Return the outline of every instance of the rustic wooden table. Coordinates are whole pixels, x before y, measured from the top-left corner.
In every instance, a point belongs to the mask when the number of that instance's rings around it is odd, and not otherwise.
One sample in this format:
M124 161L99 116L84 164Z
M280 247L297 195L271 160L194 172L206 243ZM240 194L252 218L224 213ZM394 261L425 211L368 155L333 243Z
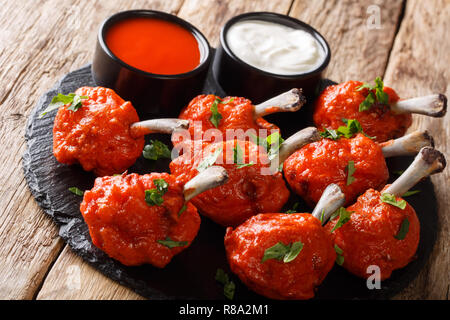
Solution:
M439 92L450 96L449 86L450 44L448 33L450 29L450 0L409 0L405 1L379 0L346 1L330 0L177 0L170 1L148 0L32 0L3 0L0 9L0 102L1 108L0 147L0 299L142 299L132 291L106 278L72 253L59 237L55 224L38 207L28 189L22 171L21 158L25 148L24 131L27 117L40 95L51 87L61 76L91 61L98 27L105 18L118 11L135 8L156 9L176 14L197 26L208 38L213 46L217 45L221 26L234 15L250 11L272 11L289 15L311 24L328 39L332 52L332 59L325 76L338 82L351 79L371 81L377 76L382 76L386 84L394 86L402 98ZM448 195L450 183L450 168L432 178L438 199L440 226L438 240L427 264L415 281L395 298L399 299L449 299L449 252L450 202ZM436 139L438 149L450 156L450 113L444 119L431 119L415 115L413 128L428 129ZM380 19L375 18L379 9Z

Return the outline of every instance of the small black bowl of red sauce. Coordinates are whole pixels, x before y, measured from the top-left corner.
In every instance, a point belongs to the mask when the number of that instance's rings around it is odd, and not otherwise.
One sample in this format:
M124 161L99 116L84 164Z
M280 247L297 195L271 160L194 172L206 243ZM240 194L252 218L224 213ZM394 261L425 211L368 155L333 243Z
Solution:
M124 99L132 102L141 117L145 118L154 117L177 117L180 111L193 97L200 93L206 79L212 55L210 46L207 40L199 30L186 21L168 13L150 10L132 10L117 13L106 19L100 27L97 44L92 65L92 74L96 85L111 88Z
M292 88L301 88L308 99L313 97L324 71L330 60L331 54L329 46L323 36L311 26L297 19L284 15L271 12L251 12L236 16L227 21L221 30L220 39L220 45L216 51L213 66L214 75L220 85L228 95L244 96L254 103L259 103L265 100Z

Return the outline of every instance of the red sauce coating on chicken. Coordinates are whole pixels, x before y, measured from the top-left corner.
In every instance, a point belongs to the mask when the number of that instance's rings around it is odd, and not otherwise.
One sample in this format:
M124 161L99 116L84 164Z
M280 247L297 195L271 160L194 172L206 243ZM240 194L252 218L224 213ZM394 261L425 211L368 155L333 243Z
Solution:
M195 207L191 203L187 203L187 208L178 218L178 214L184 203L181 185L177 182L175 177L166 173L153 173L144 175L133 174L117 176L107 176L95 179L95 186L90 190L85 192L80 210L88 226L93 243L111 257L119 261L124 265L133 266L147 263L162 268L168 264L174 256L189 246L196 236L200 226L200 218ZM168 184L168 190L162 197L164 202L160 205L150 206L145 200L145 190L155 189L154 179L164 179ZM187 241L188 245L171 248L157 242L159 240L165 240L169 237L172 241Z
M360 86L364 83L357 81L348 81L340 84L329 86L324 90L316 101L314 116L314 122L319 129L336 129L340 126L344 125L343 119L355 119L359 121L365 133L375 138L376 142L382 142L403 136L412 123L412 118L410 114L395 114L387 105L375 104L368 110L360 112L359 105L365 100L370 90L366 88L358 92L356 88ZM387 86L382 90L388 94L390 104L397 102L399 98L395 91Z
M318 219L307 213L291 214L271 213L257 215L251 218L235 229L228 228L225 237L225 247L229 264L233 273L237 274L241 280L251 289L257 293L272 299L312 299L316 287L320 285L335 263L336 255L331 238ZM270 259L262 263L265 250L280 242L286 245L300 240L303 244L303 248L295 259L288 263L275 259Z
M335 244L343 250L344 263L343 267L353 274L363 278L369 277L372 273L367 274L367 269L371 264L380 267L381 280L389 278L393 270L404 267L413 260L418 246L420 235L420 223L414 210L408 203L404 210L381 201L379 191L369 189L363 195L359 197L356 203L346 209L352 212L350 220L332 233ZM402 222L406 217L409 222L409 229L404 239L400 241L394 237L398 235ZM337 222L338 217L326 224L325 228L330 232ZM396 200L402 200L398 196Z
M202 125L202 133L209 129L215 129L219 130L225 134L227 129L241 129L245 131L249 129L255 130L254 134L259 135L259 129L275 130L279 130L277 126L268 122L262 118L254 119L254 106L249 99L238 97L226 97L222 99L214 95L199 95L192 100L180 113L179 118L182 119L190 120L190 124L189 131L192 137L194 137L194 121L199 121ZM223 102L217 104L218 111L222 117L219 122L217 129L210 120L212 113L211 108L216 98L218 98Z
M363 193L370 188L377 189L384 186L389 177L388 169L380 146L362 134L358 134L350 139L341 137L337 141L325 138L305 146L291 155L284 163L283 171L291 189L298 194L311 206L318 202L323 192L329 184L333 183L337 184L345 195L346 205L353 203L357 196ZM350 161L354 161L355 171L352 175L354 181L347 185L348 172L347 167Z
M170 163L171 173L177 176L183 184L198 174L197 168L202 161L217 150L223 148L214 165L224 166L228 173L228 182L221 186L204 192L192 199L192 203L196 206L203 215L224 226L236 226L252 216L259 213L280 211L283 206L289 198L289 193L280 171L273 174L263 174L263 170L268 170L270 165L265 150L260 146L248 141L228 140L228 141L210 144L204 142L202 148L203 154L199 151L191 154L187 152ZM253 161L253 165L240 168L234 163L234 151L237 142L243 152L242 162L248 164Z
M139 121L137 113L131 103L120 98L113 90L101 87L81 87L75 93L81 96L88 96L89 98L82 101L82 107L75 111L68 110L67 106L60 107L55 118L53 130L53 151L57 161L69 165L79 163L87 171L93 171L97 176L110 175L123 172L131 166L142 153L145 141L143 137L133 137L130 133L130 124Z

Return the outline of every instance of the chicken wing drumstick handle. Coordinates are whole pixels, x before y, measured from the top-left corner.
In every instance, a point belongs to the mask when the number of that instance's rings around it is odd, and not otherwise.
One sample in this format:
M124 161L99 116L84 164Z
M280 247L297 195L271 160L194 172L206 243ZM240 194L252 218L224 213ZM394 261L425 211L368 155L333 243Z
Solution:
M422 148L427 146L434 147L434 141L432 136L426 131L418 131L413 132L398 139L390 140L380 144L383 154L385 158L399 156L403 156L414 155L418 153Z
M391 105L391 109L396 113L412 113L425 115L433 117L442 117L446 114L447 104L447 97L442 94L434 94L431 95L403 100L401 100L396 103Z
M186 202L190 200L199 194L205 191L216 187L225 184L228 180L228 173L223 167L219 166L211 166L197 175L186 183L183 190L184 197Z
M288 91L270 99L260 104L255 105L254 112L254 118L256 119L272 113L279 112L294 112L298 110L305 104L306 100L302 93L302 89L295 88Z
M278 156L272 160L272 164L276 164L277 165L282 163L293 153L297 150L310 143L317 141L321 139L318 129L314 127L308 127L301 130L291 136L282 143L279 150Z
M330 184L324 191L319 201L313 210L312 215L321 221L323 226L331 215L339 208L344 205L345 199L345 195L337 184Z
M421 180L430 175L443 171L446 165L446 161L444 155L437 150L431 147L424 147L422 149L408 168L396 181L385 189L384 192L392 194L400 197Z
M162 118L160 119L152 119L138 122L134 123L130 126L131 132L133 136L140 136L148 134L152 132L172 134L176 129L187 129L189 126L189 121L175 118Z

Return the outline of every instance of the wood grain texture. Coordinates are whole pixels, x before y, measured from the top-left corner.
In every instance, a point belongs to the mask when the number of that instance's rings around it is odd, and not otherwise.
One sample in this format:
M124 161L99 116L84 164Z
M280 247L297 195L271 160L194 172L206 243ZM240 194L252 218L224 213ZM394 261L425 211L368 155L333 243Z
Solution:
M377 76L382 76L384 72L395 35L403 1L399 0L364 0L360 1L348 0L295 0L291 10L290 15L312 25L317 30L326 38L332 52L331 61L325 72L326 77L338 82L350 80L371 81ZM370 6L376 10L378 6L380 15L380 29L370 29L372 12Z
M90 300L94 299L103 300L110 300L114 299L123 300L140 300L145 299L131 290L108 278L86 263L66 246L50 271L37 297L38 300L56 300L79 299Z
M385 76L385 83L394 85L400 96L405 98L436 93L443 93L450 97L450 74L449 70L450 60L450 43L448 39L448 33L450 29L450 1L442 0L425 1L415 0L410 0L407 4L405 15L398 34L396 38ZM448 194L450 187L450 167L448 165L444 172L432 177L439 206L439 228L438 239L433 252L426 266L415 281L406 289L395 298L399 299L449 299L450 275L449 271L450 257L449 247L450 239L450 200ZM450 163L450 112L443 118L435 119L423 116L415 116L411 130L418 128L429 130L435 139L436 147L446 155L448 164ZM428 214L425 212L416 212L420 214Z
M44 1L20 1L9 0L2 2L0 9L0 107L2 111L0 118L0 143L2 147L0 151L0 226L0 299L30 299L34 297L49 267L61 251L63 244L58 235L56 226L39 208L28 190L22 173L21 158L25 148L24 131L27 116L41 94L50 88L62 76L71 70L78 68L91 60L95 43L97 29L102 20L114 12L128 8L157 8L170 12L178 12L183 0L171 1L62 1L58 0Z
M208 39L211 46L215 47L219 44L220 32L223 25L233 16L247 12L258 11L268 11L287 14L292 3L292 0L272 0L268 1L254 0L232 0L228 1L220 0L185 0L185 1L178 15L182 18L187 20L196 26Z

